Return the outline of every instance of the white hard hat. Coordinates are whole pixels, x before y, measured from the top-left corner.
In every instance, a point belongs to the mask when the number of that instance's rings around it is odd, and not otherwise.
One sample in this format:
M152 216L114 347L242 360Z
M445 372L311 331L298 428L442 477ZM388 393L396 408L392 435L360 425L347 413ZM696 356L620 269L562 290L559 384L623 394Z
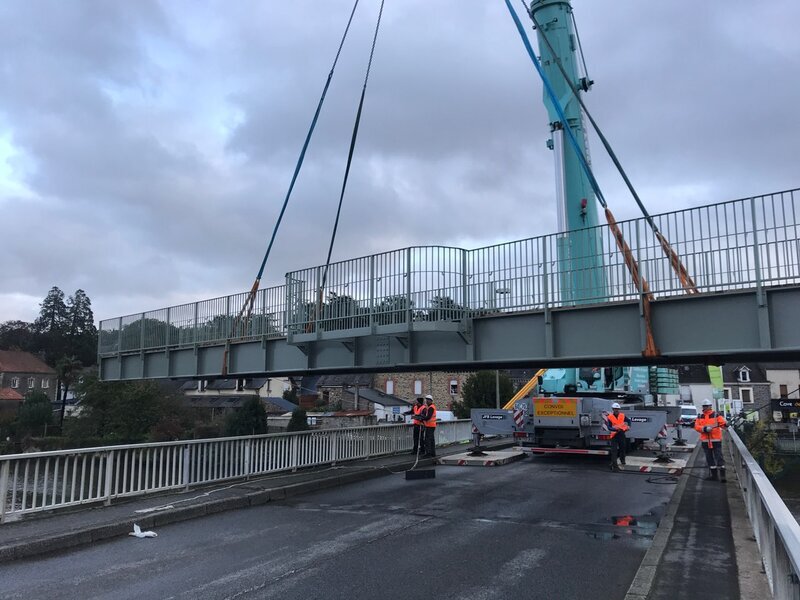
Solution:
M431 400L432 402L433 398L432 395L429 394L425 396L426 401L427 400Z
M619 403L615 402L612 405L612 409L620 409L621 407Z
M702 402L702 406L712 406L712 401L706 398Z

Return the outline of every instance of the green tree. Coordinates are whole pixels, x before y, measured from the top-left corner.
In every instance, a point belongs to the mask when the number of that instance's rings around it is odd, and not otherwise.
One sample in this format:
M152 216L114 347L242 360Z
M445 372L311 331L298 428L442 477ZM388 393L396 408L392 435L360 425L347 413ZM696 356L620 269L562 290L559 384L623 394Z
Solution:
M494 408L496 404L496 371L479 371L468 376L462 387L462 401L453 402L452 409L457 418L469 418L471 408ZM513 383L506 373L500 372L499 376L500 402L501 406L511 399L514 393Z
M45 360L50 366L54 366L59 359L67 353L66 334L68 330L69 317L66 304L64 300L64 293L57 286L53 286L40 305L40 313L34 324L34 330L38 338L38 345L45 355Z
M0 349L11 350L19 350L29 352L37 351L37 337L32 324L26 322L15 320L0 323Z
M283 392L282 397L283 399L293 403L294 404L299 404L298 391L296 387L293 384L291 387Z
M761 466L768 475L773 476L778 475L784 468L784 462L777 454L776 448L777 444L777 437L776 432L769 429L759 420L748 433L746 440L746 445L751 454Z
M72 384L76 381L80 374L83 366L80 360L73 356L69 357L63 356L56 364L55 368L57 377L60 384L57 388L57 392L61 397L55 399L61 401L60 417L59 422L63 427L67 395Z
M66 304L67 314L66 333L68 354L75 357L84 365L93 365L96 361L98 338L98 333L94 323L94 318L90 299L82 289L77 289L73 295L69 297Z
M53 411L50 400L46 394L40 391L35 391L27 394L23 403L19 411L17 422L18 433L24 435L46 435L47 427L51 424Z
M110 443L130 443L146 441L155 437L170 439L183 436L192 425L187 412L182 405L181 399L171 393L167 393L155 382L102 382L94 374L84 375L74 390L81 406L79 416L65 420L65 433L76 441L84 437L99 437Z
M293 411L287 427L287 432L304 431L309 430L310 428L307 421L307 415L305 410L301 408L298 408Z
M267 433L267 415L263 404L258 396L250 396L242 405L239 409L232 412L227 416L225 424L225 436L231 436L257 435Z

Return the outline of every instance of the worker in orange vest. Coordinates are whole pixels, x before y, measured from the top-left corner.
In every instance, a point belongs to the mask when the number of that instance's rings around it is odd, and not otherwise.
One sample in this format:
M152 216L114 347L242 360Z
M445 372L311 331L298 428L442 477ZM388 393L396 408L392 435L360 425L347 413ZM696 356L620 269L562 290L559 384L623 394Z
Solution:
M725 418L714 411L712 403L709 399L704 399L702 403L702 413L695 421L694 428L699 432L709 470L708 480L719 480L726 483L726 469L722 452L722 431L727 425Z
M421 414L425 407L423 397L418 397L415 404L410 409L402 414L411 416L413 431L413 445L412 454L416 455L421 448L424 436L424 423L423 425Z
M425 453L424 457L435 457L435 443L436 422L437 412L431 395L425 395L425 407L422 413L425 433L424 434L425 444L424 442Z
M630 428L630 419L621 410L620 404L616 402L612 404L612 413L606 416L606 424L611 436L610 443L610 467L612 471L619 471L618 459L622 465L626 465L626 448L627 442L626 433Z

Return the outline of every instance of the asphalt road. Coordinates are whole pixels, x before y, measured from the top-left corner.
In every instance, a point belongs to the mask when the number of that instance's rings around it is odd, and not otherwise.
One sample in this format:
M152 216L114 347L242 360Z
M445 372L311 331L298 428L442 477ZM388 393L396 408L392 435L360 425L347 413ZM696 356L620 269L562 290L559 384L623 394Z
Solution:
M9 599L172 598L393 599L587 598L623 598L647 549L656 526L675 487L667 477L609 473L603 457L534 457L502 467L438 467L434 480L406 481L402 475L393 475L294 499L161 527L155 540L127 537L46 557L0 565L0 597ZM614 517L634 516L635 520L614 524Z

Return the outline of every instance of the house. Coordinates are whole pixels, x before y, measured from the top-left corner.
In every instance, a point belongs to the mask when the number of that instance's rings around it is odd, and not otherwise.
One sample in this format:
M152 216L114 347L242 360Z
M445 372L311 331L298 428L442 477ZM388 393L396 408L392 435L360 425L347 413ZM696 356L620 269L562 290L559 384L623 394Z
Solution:
M181 382L177 391L184 396L184 402L187 407L201 409L210 412L209 418L211 422L224 418L229 413L241 407L244 402L250 397L257 397L261 399L268 414L283 414L293 410L298 406L275 395L282 392L290 385L287 378L237 378L235 379L200 380L189 380Z
M11 390L23 398L28 392L39 391L45 393L52 403L56 399L57 383L56 372L39 358L27 352L11 350L0 350L0 389L3 393L3 397L10 399L15 395L4 390Z
M373 378L373 388L389 395L395 396L412 401L417 397L430 394L434 397L434 402L439 410L451 410L453 402L462 400L462 387L464 382L471 373L451 371L436 372L426 371L427 372L380 373L375 374Z

